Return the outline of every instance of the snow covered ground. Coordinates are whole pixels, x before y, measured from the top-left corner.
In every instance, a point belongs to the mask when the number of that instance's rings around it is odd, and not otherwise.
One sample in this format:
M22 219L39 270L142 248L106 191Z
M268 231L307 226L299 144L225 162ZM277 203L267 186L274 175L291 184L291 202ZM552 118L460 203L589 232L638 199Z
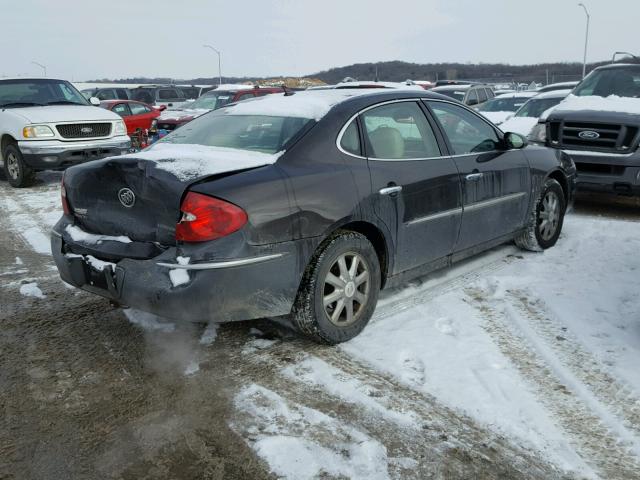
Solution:
M640 463L640 289L640 214L622 220L590 213L569 213L562 234L557 246L541 254L522 252L511 246L501 247L442 273L415 282L402 289L384 292L372 321L359 337L336 348L314 346L281 328L282 334L268 337L254 327L236 355L253 366L243 372L243 386L234 394L231 426L278 477L293 479L316 478L426 478L461 449L481 458L498 451L532 478L554 478L535 469L536 462L552 462L559 474L579 478L639 478ZM48 276L52 276L48 246L48 232L59 216L59 175L46 173L44 185L28 190L14 190L0 183L0 197L8 228L23 238L32 255L41 255ZM192 383L208 372L198 366L219 343L219 329L211 325L195 344L202 350L185 356L184 375ZM128 311L129 321L153 335L174 336L174 326L140 312ZM37 286L38 278L6 283L0 275L2 293L15 288L35 302L54 301ZM4 265L0 274L18 274L26 268L21 256Z

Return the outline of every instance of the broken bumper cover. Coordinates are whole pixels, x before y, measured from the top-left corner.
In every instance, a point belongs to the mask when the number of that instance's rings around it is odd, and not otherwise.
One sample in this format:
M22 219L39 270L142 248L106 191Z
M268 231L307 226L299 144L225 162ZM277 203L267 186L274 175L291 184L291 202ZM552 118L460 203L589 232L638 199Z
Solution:
M19 141L18 145L25 162L31 167L37 170L52 169L59 169L92 160L128 153L131 147L131 141L128 136L124 135L101 140L93 140L70 142L65 142L57 140L41 141Z
M51 239L53 256L61 277L66 282L74 286L110 299L123 305L149 312L172 320L198 322L221 322L253 319L285 315L290 313L298 289L299 279L294 272L298 271L297 261L290 244L277 245L249 257L238 259L228 259L181 265L176 263L177 247L169 248L155 258L144 260L125 258L105 265L94 257L96 245L87 246L72 240L63 229L71 222L64 216L53 229ZM187 272L188 281L175 287L170 276L171 271Z

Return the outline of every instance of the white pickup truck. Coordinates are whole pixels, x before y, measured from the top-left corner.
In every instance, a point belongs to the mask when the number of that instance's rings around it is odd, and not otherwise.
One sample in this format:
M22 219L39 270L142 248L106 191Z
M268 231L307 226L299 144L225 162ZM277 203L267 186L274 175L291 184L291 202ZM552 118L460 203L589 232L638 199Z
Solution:
M125 125L120 116L110 111L94 106L100 102L91 98L90 104L68 81L51 79L0 79L0 158L6 178L13 187L25 187L32 183L37 170L60 170L75 164L128 152L131 144Z

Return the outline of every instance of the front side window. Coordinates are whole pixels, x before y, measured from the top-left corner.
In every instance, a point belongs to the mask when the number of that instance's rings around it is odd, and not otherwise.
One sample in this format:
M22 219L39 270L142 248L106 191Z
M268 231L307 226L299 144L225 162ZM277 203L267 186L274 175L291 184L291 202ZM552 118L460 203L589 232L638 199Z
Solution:
M395 160L406 159L419 159L440 156L439 148L434 134L424 114L418 105L413 102L399 102L374 108L365 112L361 116L363 120L364 128L370 149L368 156L372 158Z
M341 148L347 152L356 155L361 155L361 150L359 134L357 124L354 119L345 130L341 139L340 144Z
M483 120L476 115L461 107L448 103L431 101L429 104L434 114L448 138L451 145L456 155L485 152L496 150L499 146L499 141L498 136L495 130Z
M131 115L131 112L127 104L123 103L118 103L120 104L116 104L113 108L112 111L123 117Z

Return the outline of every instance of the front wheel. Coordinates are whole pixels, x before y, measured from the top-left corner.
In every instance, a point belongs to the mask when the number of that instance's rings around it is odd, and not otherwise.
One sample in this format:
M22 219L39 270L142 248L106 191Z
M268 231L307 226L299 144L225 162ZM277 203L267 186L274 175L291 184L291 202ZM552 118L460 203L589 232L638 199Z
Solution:
M24 161L22 154L16 144L8 144L2 152L4 161L4 169L5 175L11 186L19 188L26 187L32 184L35 178L35 173Z
M556 179L547 179L544 184L531 215L529 223L526 230L519 235L515 240L516 245L523 249L534 251L540 251L554 246L558 239L562 229L564 217L566 209L566 202L562 188Z
M292 312L293 322L298 329L315 340L324 343L335 344L349 340L359 334L369 321L376 306L381 283L381 274L379 260L375 250L367 238L357 232L347 231L338 231L323 242L307 267Z

